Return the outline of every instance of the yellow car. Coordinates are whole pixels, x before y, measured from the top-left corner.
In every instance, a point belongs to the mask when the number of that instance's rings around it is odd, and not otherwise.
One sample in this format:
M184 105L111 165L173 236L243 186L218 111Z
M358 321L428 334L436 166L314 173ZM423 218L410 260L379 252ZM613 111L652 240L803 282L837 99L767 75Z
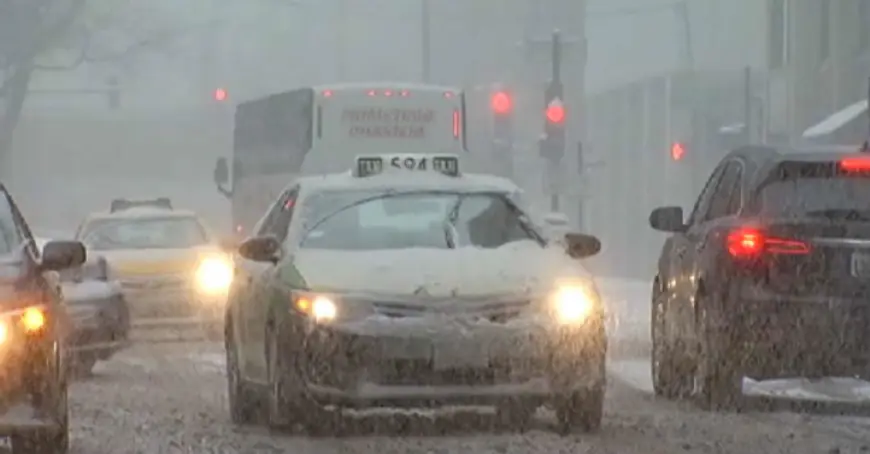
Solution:
M83 221L77 230L76 239L85 245L92 257L103 256L108 263L112 277L121 283L122 291L130 307L132 326L201 324L213 334L222 333L224 308L233 273L231 258L197 215L191 211L173 209L168 198L142 201L114 200L109 212L92 214Z

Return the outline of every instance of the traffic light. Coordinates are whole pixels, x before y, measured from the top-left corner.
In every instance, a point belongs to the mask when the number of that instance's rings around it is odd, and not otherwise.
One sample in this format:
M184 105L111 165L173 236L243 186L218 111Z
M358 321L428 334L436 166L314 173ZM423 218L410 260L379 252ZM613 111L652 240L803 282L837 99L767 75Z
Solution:
M227 100L228 98L228 93L226 89L222 88L218 88L214 90L213 94L213 98L215 101L222 102Z
M555 126L559 126L563 125L565 118L565 110L563 105L559 102L554 102L547 106L545 113L546 118L549 124L551 124Z
M558 161L564 156L566 143L565 132L565 126L567 114L565 106L562 100L562 86L560 82L554 81L547 88L545 93L544 120L544 135L540 144L540 154L547 159Z
M678 141L671 144L670 155L672 161L681 161L685 157L686 153L686 148L684 143Z
M513 100L511 95L506 91L501 90L494 92L491 98L491 109L496 116L505 116L511 114L513 110Z
M506 89L498 88L490 94L490 107L493 119L492 128L491 147L496 173L507 178L512 178L514 173L513 162L514 136L514 101L512 93Z
M496 148L511 148L513 137L513 97L507 90L499 90L494 92L491 96L490 104L493 116L493 143Z

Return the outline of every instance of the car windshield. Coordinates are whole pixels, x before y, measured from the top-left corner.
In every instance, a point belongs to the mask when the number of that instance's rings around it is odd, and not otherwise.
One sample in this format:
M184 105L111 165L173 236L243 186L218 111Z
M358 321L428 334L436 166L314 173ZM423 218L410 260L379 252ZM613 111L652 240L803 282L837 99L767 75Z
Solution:
M431 192L390 192L381 194L338 192L310 199L306 207L307 227L301 242L301 248L343 250L372 250L418 248L432 248L441 249L468 246L487 248L496 248L516 241L539 241L539 237L524 219L524 215L503 194L491 193Z
M95 221L88 226L82 241L90 248L96 250L139 249L164 249L187 248L205 244L208 240L203 227L194 217L164 217L156 218L111 219Z
M759 196L761 213L778 217L811 216L864 219L870 221L870 178L847 176L834 178L799 178L774 182L761 189Z
M11 206L9 202L8 195L4 192L0 192L0 254L8 254L20 243L18 231L14 219Z

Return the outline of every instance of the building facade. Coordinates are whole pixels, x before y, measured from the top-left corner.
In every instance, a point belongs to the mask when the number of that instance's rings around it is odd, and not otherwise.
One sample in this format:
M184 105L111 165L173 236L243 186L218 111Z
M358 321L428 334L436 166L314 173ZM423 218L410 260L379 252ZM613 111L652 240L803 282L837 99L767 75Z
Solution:
M770 79L770 129L786 133L795 141L801 141L807 129L824 121L851 105L866 99L870 74L870 0L768 0L768 64ZM834 140L855 141L854 136L846 135ZM837 124L832 124L834 134ZM860 121L859 117L849 121Z

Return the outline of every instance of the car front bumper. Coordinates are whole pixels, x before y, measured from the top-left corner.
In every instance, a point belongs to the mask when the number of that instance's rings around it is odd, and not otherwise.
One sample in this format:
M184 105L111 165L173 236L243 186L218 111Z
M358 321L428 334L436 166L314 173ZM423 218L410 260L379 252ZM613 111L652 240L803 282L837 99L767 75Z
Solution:
M305 371L296 371L304 374L311 394L317 401L348 406L378 406L483 405L511 399L544 400L595 386L603 382L606 341L603 328L592 323L586 326L560 327L530 324L490 324L473 327L445 324L427 327L410 325L403 327L392 321L335 326L316 326L305 336Z
M184 319L191 322L198 321L212 321L219 322L223 316L227 299L226 295L210 295L199 291L191 285L186 287L142 289L138 288L122 287L123 294L129 305L131 320L136 324L169 319L176 320Z
M60 424L37 405L33 392L42 384L55 380L57 376L50 359L53 351L51 339L45 337L40 339L32 338L28 339L20 335L6 339L0 346L0 415L0 437L38 431L50 431L60 429Z

